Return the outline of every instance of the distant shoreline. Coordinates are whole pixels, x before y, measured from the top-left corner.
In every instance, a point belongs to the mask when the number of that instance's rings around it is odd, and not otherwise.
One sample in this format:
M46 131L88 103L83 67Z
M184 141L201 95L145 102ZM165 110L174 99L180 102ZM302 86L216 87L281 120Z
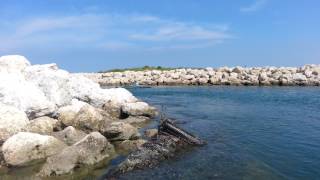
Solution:
M150 69L144 70L140 68L138 71L132 70L128 70L112 72L98 73L78 73L87 77L98 83L102 86L130 86L134 85L149 86L196 86L225 85L248 86L320 86L320 65L306 65L301 67L249 67L251 68L237 66L232 68L228 67L212 68L211 67L205 68L195 68L163 69Z

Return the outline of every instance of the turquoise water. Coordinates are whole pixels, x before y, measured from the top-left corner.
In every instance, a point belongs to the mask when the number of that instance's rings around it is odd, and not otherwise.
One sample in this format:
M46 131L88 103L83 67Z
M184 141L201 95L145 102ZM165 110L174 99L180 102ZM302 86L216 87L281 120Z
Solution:
M320 87L216 87L212 87L173 87L141 89L131 89L134 95L160 108L164 105L168 116L182 121L181 126L207 141L208 145L183 152L175 158L162 163L156 168L130 173L120 179L187 179L320 179Z

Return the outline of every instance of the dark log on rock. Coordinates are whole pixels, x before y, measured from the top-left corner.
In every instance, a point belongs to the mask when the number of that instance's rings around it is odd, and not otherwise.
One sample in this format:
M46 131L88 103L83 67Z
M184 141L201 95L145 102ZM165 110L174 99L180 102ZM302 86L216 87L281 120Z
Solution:
M127 159L120 164L115 168L109 171L109 172L105 177L105 179L115 179L120 175L134 170L154 167L160 162L174 156L178 151L190 146L204 145L205 143L196 137L175 125L174 122L168 119L164 119L161 123L158 128L158 134L156 138L152 139L148 142L143 145L138 150L131 153L127 158Z
M165 119L159 126L159 133L167 133L171 135L179 138L189 144L194 145L204 145L205 143L205 142L200 140L200 139L176 126L173 121L169 119Z

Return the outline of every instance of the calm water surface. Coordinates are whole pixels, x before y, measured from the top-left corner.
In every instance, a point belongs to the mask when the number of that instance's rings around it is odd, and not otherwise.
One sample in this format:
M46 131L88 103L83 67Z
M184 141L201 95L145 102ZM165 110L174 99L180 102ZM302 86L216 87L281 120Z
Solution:
M162 163L157 168L134 172L121 177L121 179L166 179L320 179L320 87L223 87L174 87L142 89L131 89L134 95L145 101L160 108L164 105L168 116L185 122L181 126L209 142L206 146L190 150L181 154L176 158Z

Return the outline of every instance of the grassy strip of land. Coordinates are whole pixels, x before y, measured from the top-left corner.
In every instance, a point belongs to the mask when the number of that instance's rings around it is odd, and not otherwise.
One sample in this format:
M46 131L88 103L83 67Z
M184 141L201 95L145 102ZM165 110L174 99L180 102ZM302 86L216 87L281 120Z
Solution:
M142 67L129 68L119 69L112 69L104 71L99 71L98 73L114 72L118 72L131 71L144 71L155 70L164 71L177 69L179 68L173 68L158 66L144 66Z

